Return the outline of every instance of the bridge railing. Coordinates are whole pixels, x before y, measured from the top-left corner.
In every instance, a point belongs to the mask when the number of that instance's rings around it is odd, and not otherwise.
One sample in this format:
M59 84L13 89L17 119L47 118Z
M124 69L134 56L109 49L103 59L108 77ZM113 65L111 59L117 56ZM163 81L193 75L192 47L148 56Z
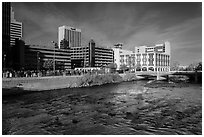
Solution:
M181 72L185 73L183 72L187 73L191 73L196 71L171 71L169 72L178 73L183 73Z
M170 72L177 73L195 73L195 71L172 71ZM196 71L199 72L203 72L201 71Z
M149 75L156 76L158 73L160 76L164 75L168 75L174 73L172 72L164 72L158 71L160 72L156 71L158 72L152 71L139 71L141 72L138 71L134 73L137 75Z
M152 71L136 71L135 74L138 75L154 75L154 76L158 74L161 76L163 75L178 74L191 74L196 72L194 71L174 71L164 72L158 71L160 72L156 71L158 72ZM203 72L201 71L196 71L199 72Z

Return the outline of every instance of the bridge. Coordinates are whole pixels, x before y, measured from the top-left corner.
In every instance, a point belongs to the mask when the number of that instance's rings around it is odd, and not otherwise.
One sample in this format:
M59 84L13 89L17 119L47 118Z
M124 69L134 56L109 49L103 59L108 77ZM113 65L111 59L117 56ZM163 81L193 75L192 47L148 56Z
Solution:
M202 71L174 71L164 72L156 71L158 72L150 71L136 71L135 74L139 76L148 77L157 77L157 81L158 79L159 81L160 77L164 77L168 80L169 79L169 75L184 75L188 77L192 80L193 78L194 82L196 82L197 83L199 78L201 77L202 80Z

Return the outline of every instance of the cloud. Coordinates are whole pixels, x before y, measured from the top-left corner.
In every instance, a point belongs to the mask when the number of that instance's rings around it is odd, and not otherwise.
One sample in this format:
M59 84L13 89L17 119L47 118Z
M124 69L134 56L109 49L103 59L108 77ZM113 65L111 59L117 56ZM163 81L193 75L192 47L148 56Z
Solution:
M124 49L134 50L134 46L145 45L152 45L168 40L172 46L172 60L182 61L183 64L187 64L196 58L200 59L202 55L202 38L201 40L202 32L202 3L153 3L149 2L145 3L60 3L19 3L12 3L14 7L16 17L18 20L23 22L24 32L24 40L34 44L44 44L49 45L51 40L57 41L58 27L64 25L73 26L82 30L82 39L83 45L88 43L89 39L94 39L99 46L109 47L114 45L116 43L120 42L124 43ZM188 55L188 59L184 58Z
M171 44L172 62L177 60L184 64L189 64L197 58L200 59L202 56L202 29L201 31L202 25L202 19L203 18L200 17L188 20L187 20L181 23L167 28L162 30L159 26L159 24L155 24L147 26L146 27L145 29L141 29L140 31L136 31L133 35L126 40L125 44L125 48L132 49L133 51L135 46L146 45L152 46L152 45L166 41L170 41ZM188 61L186 58L184 57L188 57ZM180 56L183 55L183 57Z

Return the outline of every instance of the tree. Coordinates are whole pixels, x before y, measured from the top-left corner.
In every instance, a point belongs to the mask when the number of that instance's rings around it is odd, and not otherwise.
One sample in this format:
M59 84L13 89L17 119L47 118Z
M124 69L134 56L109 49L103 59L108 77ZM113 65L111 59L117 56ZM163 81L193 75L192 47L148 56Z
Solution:
M190 64L187 68L187 71L194 71L194 64Z
M51 59L47 60L43 63L43 68L47 70L53 70L54 61ZM64 68L64 63L63 62L55 61L55 69L58 70L63 70Z
M131 72L135 72L136 66L133 65L129 67L129 71Z
M110 68L116 69L117 68L117 64L115 63L110 63L110 65L109 63L107 67Z
M202 62L196 62L191 64L187 67L188 72L189 71L201 71L202 69Z
M197 64L195 68L196 71L202 71L202 62L201 62L197 63Z
M47 70L52 70L53 68L53 60L46 60L43 64L43 68Z
M202 69L202 62L195 62L191 64L187 67L187 71L201 71Z
M62 41L61 39L60 46L62 49L68 49L69 48L69 44L68 40L64 39Z
M109 68L111 73L115 72L117 67L117 64L115 63L111 63L109 64L108 64L107 68Z
M172 63L170 67L170 70L173 71L178 71L179 69L179 67L180 63L176 61Z
M123 73L130 68L126 67L128 66L124 64L120 66L120 70L123 70Z

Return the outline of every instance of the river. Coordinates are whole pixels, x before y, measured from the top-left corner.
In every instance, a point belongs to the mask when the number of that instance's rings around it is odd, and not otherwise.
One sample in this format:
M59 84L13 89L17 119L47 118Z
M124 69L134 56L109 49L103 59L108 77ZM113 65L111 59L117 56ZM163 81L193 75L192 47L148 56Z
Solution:
M61 135L65 134L66 135L149 135L154 134L161 135L188 134L186 135L197 134L202 134L202 85L189 84L187 87L172 87L148 88L143 86L148 82L146 81L135 81L131 82L125 82L117 84L107 84L107 85L84 88L63 89L50 91L36 92L12 96L3 96L2 113L2 124L3 134L8 134L13 135L17 134L30 135L47 135L52 134Z

